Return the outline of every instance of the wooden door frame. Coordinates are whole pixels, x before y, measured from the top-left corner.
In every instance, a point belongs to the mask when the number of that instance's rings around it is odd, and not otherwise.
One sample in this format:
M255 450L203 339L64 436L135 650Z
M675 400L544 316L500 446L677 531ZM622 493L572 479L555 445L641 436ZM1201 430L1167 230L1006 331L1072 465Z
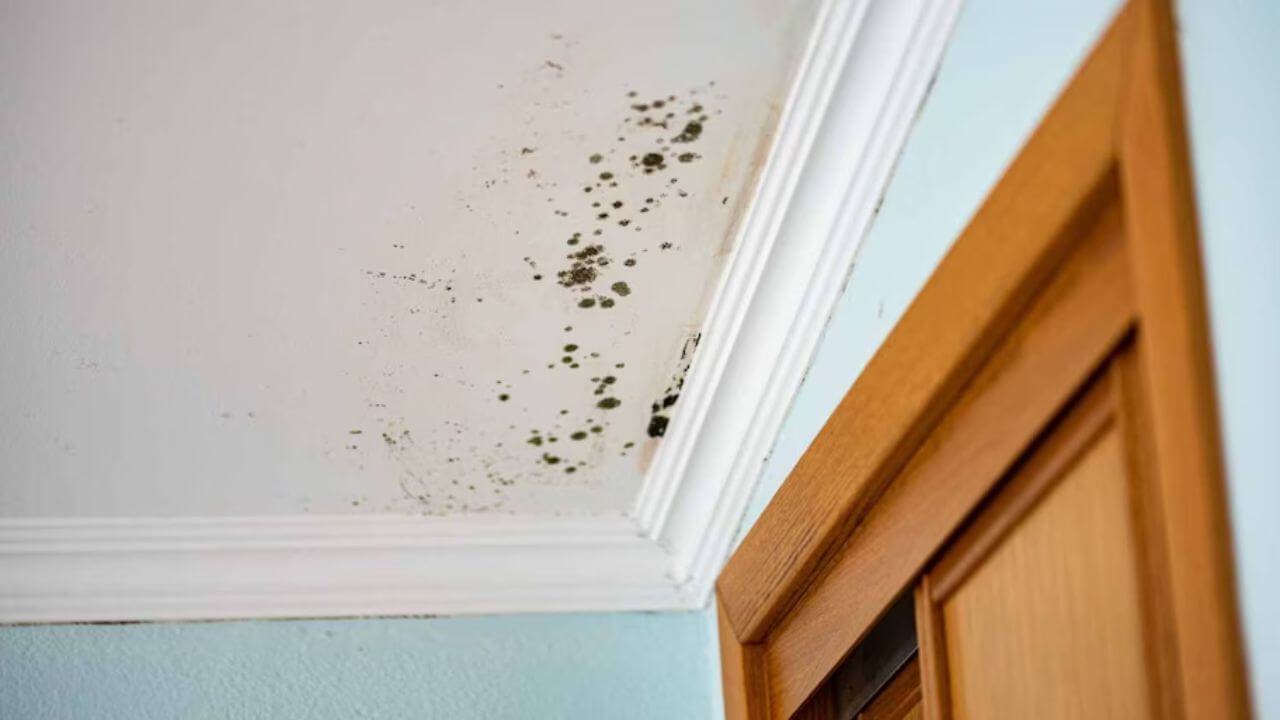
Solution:
M920 569L894 565L901 549L925 552L920 537L946 537L950 521L912 512L899 477L957 407L963 406L993 360L1035 339L1014 337L1030 308L1062 282L1063 265L1077 249L1080 222L1095 222L1099 197L1123 197L1124 256L1105 267L1123 269L1122 288L1092 310L1076 349L1080 363L1137 333L1164 536L1172 627L1177 639L1176 671L1186 717L1241 717L1248 714L1224 488L1218 418L1172 12L1169 0L1132 0L1118 16L834 413L723 571L716 585L727 713L730 718L789 717ZM865 609L834 614L818 595L843 565L842 594ZM1081 303L1107 286L1086 272L1083 287L1061 291ZM802 669L777 657L791 643L794 657L805 650ZM825 651L794 643L797 635L806 643L828 638Z

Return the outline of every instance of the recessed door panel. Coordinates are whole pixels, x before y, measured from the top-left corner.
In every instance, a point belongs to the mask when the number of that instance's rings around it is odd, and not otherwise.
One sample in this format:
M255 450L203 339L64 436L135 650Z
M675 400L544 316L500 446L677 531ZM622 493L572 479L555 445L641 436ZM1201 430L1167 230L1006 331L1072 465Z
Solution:
M1135 539L1121 435L1110 426L1063 474L1051 491L1012 529L940 607L953 718L1149 718Z

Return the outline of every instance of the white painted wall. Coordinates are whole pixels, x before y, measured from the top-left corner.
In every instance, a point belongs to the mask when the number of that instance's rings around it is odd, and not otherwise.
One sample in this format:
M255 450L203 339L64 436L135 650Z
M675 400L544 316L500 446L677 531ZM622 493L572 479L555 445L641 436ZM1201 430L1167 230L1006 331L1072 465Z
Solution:
M1259 717L1280 717L1280 585L1276 559L1280 544L1280 444L1276 440L1280 419L1280 207L1275 171L1280 165L1280 100L1273 80L1280 72L1280 13L1274 3L1180 0L1179 6L1194 160L1222 410L1231 505L1252 688ZM743 528L753 523L1022 144L1119 5L1118 0L1061 1L967 0L933 91L905 150L879 216L860 251L847 288L763 474Z
M618 514L630 506L657 440L649 437L650 404L671 384L687 336L697 331L806 32L814 2L549 1L177 2L51 0L0 3L0 516L19 517L505 512ZM600 241L612 261L588 295L556 283L568 252ZM627 159L665 147L668 169L647 175ZM697 142L671 143L687 120L707 114ZM661 121L671 111L670 128L637 127L645 115ZM578 307L585 297L617 303L611 310ZM534 432L560 440L554 447L526 444ZM656 98L670 104L661 112L634 109ZM605 396L622 401L613 411L596 407ZM617 379L602 396L594 393L606 375Z

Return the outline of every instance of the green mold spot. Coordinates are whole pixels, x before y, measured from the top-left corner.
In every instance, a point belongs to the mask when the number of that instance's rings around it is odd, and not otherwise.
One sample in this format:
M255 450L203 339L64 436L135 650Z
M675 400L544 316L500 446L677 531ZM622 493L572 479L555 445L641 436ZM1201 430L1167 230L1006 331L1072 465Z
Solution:
M672 142L687 143L695 141L700 137L703 129L701 122L697 121L689 121L680 134L673 138Z

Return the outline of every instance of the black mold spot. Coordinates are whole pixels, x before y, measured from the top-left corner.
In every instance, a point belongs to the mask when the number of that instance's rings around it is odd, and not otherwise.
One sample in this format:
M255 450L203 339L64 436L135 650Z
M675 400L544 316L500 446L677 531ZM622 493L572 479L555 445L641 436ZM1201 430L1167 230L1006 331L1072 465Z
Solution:
M700 340L700 334L694 334L687 338L681 353L677 368L670 383L661 398L652 403L650 420L646 431L650 437L655 438L664 436L669 424L671 410L677 403L688 371Z
M681 133L672 138L672 142L685 143L695 142L700 136L703 130L702 123L696 120L687 122Z
M602 399L597 403L597 407L607 410L617 408L621 403L621 401L613 397L607 397Z
M664 436L669 422L668 417L661 415L653 415L650 420L647 430L647 434L651 437L656 438Z
M631 292L629 285L623 281L612 283L611 287L612 291L620 296L628 296Z
M596 279L597 275L595 268L580 264L576 264L569 269L561 271L558 274L560 284L566 287L572 287L589 284Z

